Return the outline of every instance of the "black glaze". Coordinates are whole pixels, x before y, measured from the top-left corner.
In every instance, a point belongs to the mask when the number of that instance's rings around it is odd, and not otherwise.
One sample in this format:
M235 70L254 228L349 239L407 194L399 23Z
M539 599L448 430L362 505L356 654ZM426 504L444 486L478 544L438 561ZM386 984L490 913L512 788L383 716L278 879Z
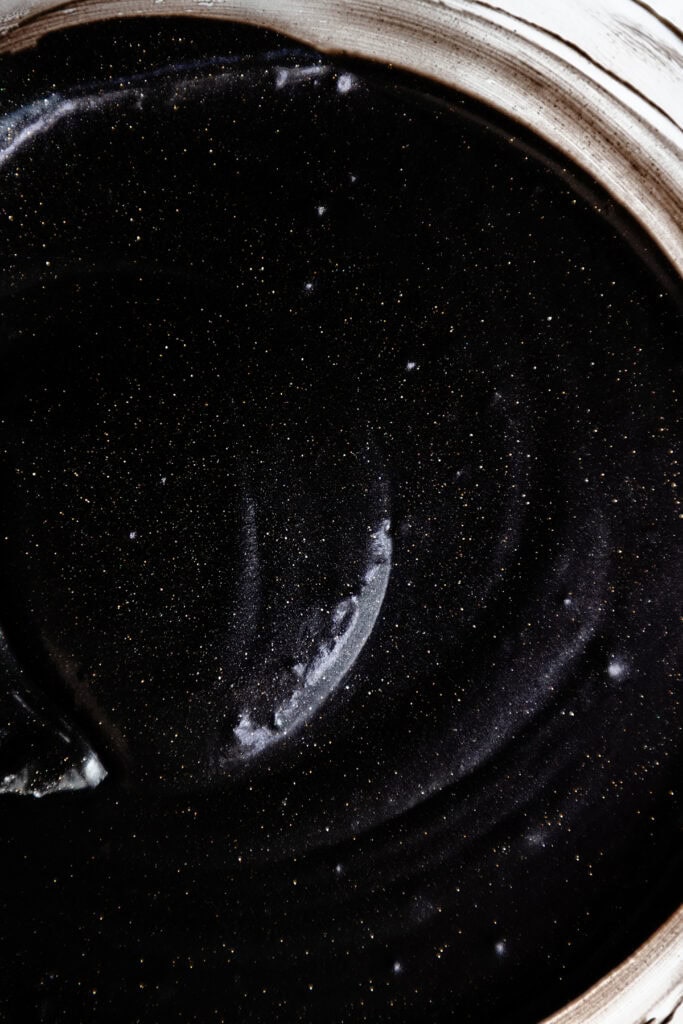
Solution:
M599 216L605 198L565 168L561 177L473 104L376 69L335 64L274 37L232 27L167 21L78 29L4 61L0 169L0 281L3 369L0 397L0 620L6 637L3 772L26 758L82 761L92 747L110 773L96 790L43 797L3 795L2 993L7 1020L98 1020L516 1021L530 1024L591 982L633 948L677 903L678 772L675 353L682 333L679 307L646 265L659 262ZM312 700L291 710L297 687Z

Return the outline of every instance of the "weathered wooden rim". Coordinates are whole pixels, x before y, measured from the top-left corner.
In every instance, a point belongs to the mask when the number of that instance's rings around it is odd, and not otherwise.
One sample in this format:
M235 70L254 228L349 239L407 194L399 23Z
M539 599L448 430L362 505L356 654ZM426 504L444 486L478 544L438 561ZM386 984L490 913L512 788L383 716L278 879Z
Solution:
M683 7L667 0L567 0L561 5L532 0L389 0L165 0L0 0L0 56L0 69L11 53L32 45L47 32L95 21L122 17L183 15L227 19L272 29L322 51L389 64L464 92L505 114L545 140L599 182L643 227L679 274L683 277ZM683 1006L683 907L634 954L582 996L547 1019L543 1024L673 1024Z

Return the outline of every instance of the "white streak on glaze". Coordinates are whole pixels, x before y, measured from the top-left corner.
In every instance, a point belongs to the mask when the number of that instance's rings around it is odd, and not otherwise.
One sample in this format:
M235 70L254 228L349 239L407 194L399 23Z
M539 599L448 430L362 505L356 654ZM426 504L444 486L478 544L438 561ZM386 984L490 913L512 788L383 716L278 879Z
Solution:
M318 78L329 72L329 67L321 64L314 64L301 67L279 67L275 68L275 88L279 90L288 87L292 87L304 81L314 78Z
M293 673L300 683L287 698L273 709L274 727L254 723L249 710L243 710L232 733L239 746L241 756L253 756L302 727L333 692L354 664L370 635L380 612L387 589L391 568L392 545L389 520L385 519L369 536L367 547L367 565L358 592L342 599L334 608L331 615L332 635L319 643L308 662L295 664Z
M33 765L27 766L17 773L6 775L0 782L0 794L11 794L29 796L39 798L57 793L70 792L96 788L108 774L95 752L91 752L79 766L72 766L61 771L52 771Z
M21 149L33 139L51 129L56 124L84 105L74 100L67 100L58 96L53 96L24 108L17 112L0 120L0 168L6 163Z

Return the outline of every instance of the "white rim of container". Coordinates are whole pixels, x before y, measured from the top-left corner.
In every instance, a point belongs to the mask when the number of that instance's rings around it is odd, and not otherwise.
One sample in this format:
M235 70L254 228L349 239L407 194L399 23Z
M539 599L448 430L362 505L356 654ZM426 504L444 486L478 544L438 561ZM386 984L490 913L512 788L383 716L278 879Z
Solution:
M661 250L679 276L683 276L683 3L679 0L413 0L74 0L0 0L0 76L2 56L31 46L47 32L99 20L140 16L186 16L224 19L271 29L328 54L371 60L425 77L471 96L524 126L594 178L640 225ZM575 1001L547 1018L544 1024L683 1024L683 907L633 954Z

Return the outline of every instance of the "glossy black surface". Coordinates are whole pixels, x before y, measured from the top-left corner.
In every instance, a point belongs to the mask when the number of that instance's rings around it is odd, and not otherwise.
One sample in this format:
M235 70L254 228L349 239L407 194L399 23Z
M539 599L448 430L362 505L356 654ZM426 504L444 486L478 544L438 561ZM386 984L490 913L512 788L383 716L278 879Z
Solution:
M7 1020L533 1021L562 1004L634 948L676 904L678 797L676 390L682 314L657 258L605 202L596 190L473 105L373 68L337 65L280 39L226 26L168 22L107 25L46 39L35 52L3 59L0 135L0 478L0 620L4 635L2 978Z

